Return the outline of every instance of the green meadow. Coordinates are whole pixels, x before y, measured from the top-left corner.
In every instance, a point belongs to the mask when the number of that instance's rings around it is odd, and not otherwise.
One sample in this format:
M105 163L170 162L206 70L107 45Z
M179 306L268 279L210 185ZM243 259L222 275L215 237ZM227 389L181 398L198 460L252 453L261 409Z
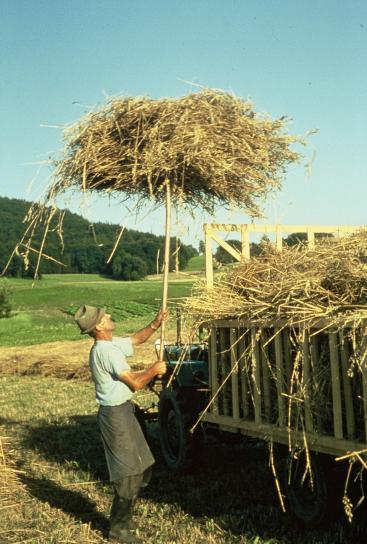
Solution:
M103 451L96 424L96 407L92 382L82 378L69 380L51 375L12 375L13 364L11 360L0 376L0 544L97 544L107 542L108 519L112 496L106 469ZM240 440L235 436L225 439L224 435L207 437L191 470L180 474L169 472L163 463L159 447L157 421L152 421L148 426L148 439L156 461L151 484L142 493L137 503L135 518L140 527L139 536L148 544L366 544L366 522L361 515L350 525L339 511L333 520L322 528L304 530L288 515L281 512L272 474L269 468L269 451L264 443L252 439ZM6 280L12 291L13 314L10 319L0 319L0 344L4 347L34 345L50 341L79 340L80 335L71 318L75 310L81 304L103 305L114 315L121 333L128 333L145 324L160 307L161 281L153 279L140 282L118 282L96 276L70 275L46 276L32 287L32 280ZM189 295L193 284L192 279L182 276L171 280L169 290L172 312L175 302ZM149 390L136 395L137 403L154 411L159 398ZM8 471L1 471L3 460Z
M102 306L120 323L119 333L131 333L153 316L160 307L162 284L160 279L131 282L116 281L96 275L68 275L45 275L41 280L35 281L28 279L8 279L4 280L11 290L11 298L13 310L10 318L0 320L0 346L22 346L47 342L80 339L80 335L73 321L72 317L78 307L83 304ZM191 279L178 279L173 278L170 283L169 291L170 305L173 309L176 302L189 295L193 284Z

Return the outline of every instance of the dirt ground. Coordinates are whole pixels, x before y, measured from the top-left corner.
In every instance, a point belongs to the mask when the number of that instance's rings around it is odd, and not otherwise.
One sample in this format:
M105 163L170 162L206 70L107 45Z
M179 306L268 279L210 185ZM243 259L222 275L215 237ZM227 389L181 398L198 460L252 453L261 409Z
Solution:
M89 338L84 340L55 342L41 344L23 347L2 347L0 351L0 374L31 375L39 375L52 376L69 379L89 379L88 356L93 340ZM135 348L135 352L133 357L129 358L129 363L136 368L142 367L151 363L157 359L155 351L154 342L158 338L154 337L145 343ZM174 339L167 338L170 341L174 341Z

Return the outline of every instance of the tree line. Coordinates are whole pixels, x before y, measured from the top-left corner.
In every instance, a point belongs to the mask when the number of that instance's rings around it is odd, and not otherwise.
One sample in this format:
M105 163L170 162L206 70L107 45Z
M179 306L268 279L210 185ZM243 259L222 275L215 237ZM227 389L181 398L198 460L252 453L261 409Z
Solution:
M41 259L40 274L65 273L88 273L100 274L123 280L139 280L162 269L164 246L164 237L129 229L125 230L121 241L111 261L107 263L121 226L99 222L92 224L78 214L66 211L63 226L63 244L60 243L60 238L52 224L44 248L43 253L63 263L62 265L46 258ZM0 270L3 270L13 250L22 237L25 229L24 218L32 203L23 200L0 197L0 215L1 219L0 240ZM19 254L14 255L6 275L17 277L33 276L37 259L37 252L31 252L27 268L21 255L25 248L19 247ZM199 253L193 246L183 244L178 240L171 238L171 255L170 270L174 270L177 262L174 253L178 251L178 265L180 270L184 269L189 259ZM31 246L37 251L40 247L43 233L41 229L36 234Z

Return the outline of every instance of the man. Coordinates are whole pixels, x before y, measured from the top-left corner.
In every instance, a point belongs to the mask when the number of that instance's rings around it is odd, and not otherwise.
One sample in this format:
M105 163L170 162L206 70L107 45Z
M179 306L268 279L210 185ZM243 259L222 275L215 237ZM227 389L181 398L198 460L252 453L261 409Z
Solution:
M75 313L75 320L79 326L82 334L89 334L95 341L90 353L89 363L93 380L95 384L96 400L99 405L98 422L103 442L110 479L114 488L114 498L111 510L109 539L126 544L132 544L142 542L133 534L132 508L141 487L148 486L154 459L138 422L134 415L134 409L131 400L134 392L143 388L157 376L166 373L166 363L158 361L142 371L133 372L125 359L133 354L133 347L143 343L161 326L162 321L167 319L168 313L160 311L151 323L128 338L114 338L115 321L103 309L84 305Z

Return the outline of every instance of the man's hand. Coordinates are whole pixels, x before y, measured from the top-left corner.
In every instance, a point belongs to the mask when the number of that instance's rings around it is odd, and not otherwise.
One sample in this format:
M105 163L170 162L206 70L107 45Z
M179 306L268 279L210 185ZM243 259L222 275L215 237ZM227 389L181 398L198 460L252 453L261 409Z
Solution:
M158 376L161 376L167 372L167 366L165 362L161 361L156 361L153 365L152 367L154 370L156 374L154 375Z
M157 329L160 327L163 321L167 321L169 317L169 311L167 310L163 311L161 308L157 314L155 318L152 322L151 324L152 328Z

